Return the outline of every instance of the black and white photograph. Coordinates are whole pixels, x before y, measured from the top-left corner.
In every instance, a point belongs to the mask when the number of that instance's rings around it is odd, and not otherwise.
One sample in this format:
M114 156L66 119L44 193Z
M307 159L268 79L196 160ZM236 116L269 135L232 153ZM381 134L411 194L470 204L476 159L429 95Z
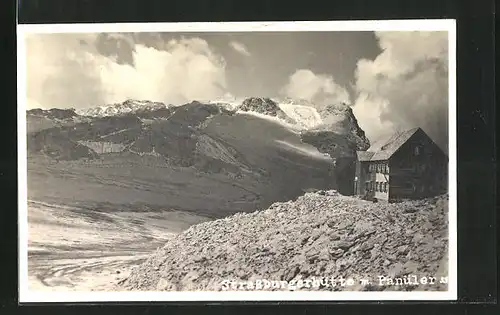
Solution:
M178 23L30 25L18 26L19 107L19 234L20 298L27 301L326 300L451 300L456 298L456 173L455 24L453 20L404 20L398 21Z

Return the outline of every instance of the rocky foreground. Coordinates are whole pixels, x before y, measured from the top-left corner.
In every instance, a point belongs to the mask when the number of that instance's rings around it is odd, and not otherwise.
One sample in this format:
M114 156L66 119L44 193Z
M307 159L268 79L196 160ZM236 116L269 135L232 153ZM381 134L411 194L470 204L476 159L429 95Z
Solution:
M306 290L446 290L447 268L447 231L448 195L417 201L409 201L397 204L375 203L341 195L334 191L319 191L314 193L307 193L294 201L274 204L267 210L235 215L226 218L194 225L168 242L143 263L132 271L129 277L120 283L120 290L222 290L227 287L227 283L242 283L261 279L294 282L307 279L325 277L329 279L353 279L349 286L333 285L301 287ZM368 279L370 284L360 282L361 279ZM402 285L397 280L404 279L406 284Z

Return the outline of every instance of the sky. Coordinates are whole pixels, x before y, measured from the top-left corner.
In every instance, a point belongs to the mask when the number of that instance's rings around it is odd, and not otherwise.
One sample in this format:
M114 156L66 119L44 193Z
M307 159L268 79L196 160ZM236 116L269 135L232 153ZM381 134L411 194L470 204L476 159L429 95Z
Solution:
M303 99L312 102L319 107L332 103L344 102L351 105L361 127L372 141L397 130L421 127L443 148L447 150L448 126L448 44L446 32L303 32L190 33L99 33L29 34L26 38L27 60L27 92L28 108L84 108L122 102L127 99L149 100L173 104L184 104L193 100L208 100L220 98L241 98L251 96Z

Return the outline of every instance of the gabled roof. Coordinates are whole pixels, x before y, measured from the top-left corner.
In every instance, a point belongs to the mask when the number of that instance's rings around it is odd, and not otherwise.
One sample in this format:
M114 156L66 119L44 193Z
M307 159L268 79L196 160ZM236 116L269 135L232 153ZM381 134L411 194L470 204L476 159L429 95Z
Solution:
M370 161L370 160L375 153L376 152L361 151L357 151L357 157L359 161Z
M414 128L402 132L398 132L390 136L375 142L370 147L367 151L357 151L358 161L374 161L387 160L404 144L421 128Z

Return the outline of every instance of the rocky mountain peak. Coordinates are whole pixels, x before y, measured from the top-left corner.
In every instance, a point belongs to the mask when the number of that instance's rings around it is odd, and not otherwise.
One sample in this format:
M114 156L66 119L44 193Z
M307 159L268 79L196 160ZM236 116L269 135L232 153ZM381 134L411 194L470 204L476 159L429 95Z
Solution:
M323 121L322 125L312 129L302 132L303 140L309 143L315 143L319 147L321 152L328 153L333 157L340 157L355 156L355 151L362 150L367 150L370 146L370 142L365 133L360 127L351 107L343 102L339 104L330 104L318 111ZM345 145L341 145L343 142Z
M128 99L121 103L116 103L108 105L88 108L78 110L77 113L82 116L99 117L118 116L127 114L147 111L151 111L173 107L170 105L168 105L161 102L157 102L145 100L138 100Z
M269 98L259 97L250 97L245 99L239 109L243 111L252 111L272 116L276 116L281 110L276 102Z
M278 99L278 102L282 104L289 105L296 105L307 106L315 108L318 106L312 102L308 100L302 99L293 98L289 97L284 97L286 98L282 98Z
M78 115L73 108L69 109L62 109L54 108L46 110L38 108L34 109L32 109L27 111L28 116L29 115L43 117L50 119L55 119L59 120L70 119Z

